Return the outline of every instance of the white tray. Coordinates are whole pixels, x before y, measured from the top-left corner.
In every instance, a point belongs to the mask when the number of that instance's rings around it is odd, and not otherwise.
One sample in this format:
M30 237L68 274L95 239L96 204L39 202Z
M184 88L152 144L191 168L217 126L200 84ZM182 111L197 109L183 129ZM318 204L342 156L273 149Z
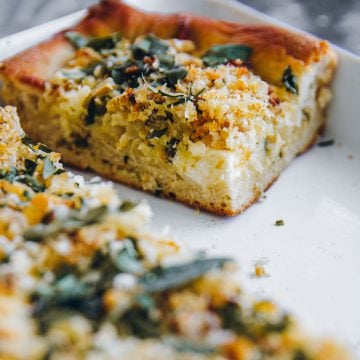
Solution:
M320 335L330 335L344 342L360 357L360 115L360 58L336 47L341 62L334 84L334 100L329 111L329 123L325 137L336 139L336 145L324 148L317 147L296 159L266 194L266 198L253 206L240 216L228 219L197 212L179 204L161 199L118 185L119 189L124 196L135 199L146 198L154 210L154 229L161 229L168 225L175 237L191 248L207 249L210 254L228 254L239 260L241 267L240 277L245 286L256 294L274 299L296 315L310 332ZM233 1L209 0L128 0L133 5L147 10L170 12L184 11L238 22L267 22L288 26ZM0 60L25 48L76 22L83 16L84 12L74 14L0 40ZM266 259L265 267L270 276L259 279L252 278L253 264L260 259ZM275 219L283 219L286 226L278 227L274 226Z

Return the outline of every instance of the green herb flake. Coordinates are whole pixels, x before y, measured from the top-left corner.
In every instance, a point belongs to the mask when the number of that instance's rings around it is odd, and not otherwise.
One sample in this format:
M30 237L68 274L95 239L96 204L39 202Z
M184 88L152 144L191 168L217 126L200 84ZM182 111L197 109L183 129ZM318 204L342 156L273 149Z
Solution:
M241 307L238 304L230 302L217 309L218 314L222 320L224 328L232 330L236 333L245 335L249 336L249 330L245 321Z
M71 31L65 33L65 38L71 42L71 44L77 48L81 48L85 46L89 40L90 39L86 36L85 36L78 32Z
M103 115L106 111L106 107L104 103L98 98L91 98L88 104L87 111L87 113L84 120L87 125L90 125L95 123L95 117Z
M48 179L50 176L54 175L57 170L53 163L49 158L45 158L44 163L43 172L43 176L44 180Z
M127 240L123 240L124 247L120 250L113 260L115 265L118 270L125 273L138 274L143 272L143 266L139 260L139 256L135 247L131 240L125 239Z
M46 153L50 153L53 151L45 145L44 144L40 144L39 146L39 150L41 150L41 151Z
M125 312L121 319L121 323L125 324L125 325L131 333L137 337L141 338L158 337L161 335L161 325L159 320L152 317L149 310L138 307L134 307Z
M31 200L31 196L29 192L30 191L24 190L22 196L27 200Z
M176 85L178 81L183 79L187 76L188 72L184 67L178 67L180 68L175 68L167 70L164 73L166 77L167 82L170 87L172 87Z
M333 139L328 139L330 140L326 140L320 141L317 145L320 147L326 147L333 146L335 144L335 140Z
M168 129L166 126L165 128L161 129L151 129L149 133L146 138L147 140L155 138L159 138L163 136L167 133Z
M24 236L26 240L36 241L40 241L46 238L51 236L55 236L62 232L70 233L75 231L84 226L91 225L100 222L106 214L108 210L106 205L101 205L101 206L91 209L85 212L80 212L74 211L65 219L58 220L56 219L48 224L38 224L28 228L24 231Z
M275 221L275 226L284 226L285 225L284 220L280 219L279 219Z
M296 350L295 350L291 359L294 360L311 360L311 358L307 355L306 354L303 349L298 349Z
M25 159L24 161L25 171L27 174L32 175L33 175L34 172L37 166L37 163L34 161L29 159Z
M12 165L8 171L1 169L0 170L0 178L10 182L12 183L14 180L18 175L18 171L16 167L13 166Z
M36 142L26 135L21 139L21 140L24 145L28 146L32 147L30 146L35 146L36 144Z
M31 188L32 188L33 191L38 192L42 192L45 190L45 186L37 181L35 178L27 174L23 175L20 175L16 176L14 180L25 184Z
M175 58L173 55L167 54L161 54L157 57L159 58L160 67L164 69L172 69L174 66L175 62Z
M161 197L163 194L163 190L161 186L162 185L157 184L157 186L153 192L154 196L159 197Z
M222 268L226 263L230 262L230 258L213 258L211 259L199 258L183 264L166 267L159 266L140 277L139 283L146 292L158 292L181 287L201 277L211 270Z
M248 61L249 58L252 52L252 48L247 45L241 44L227 44L223 45L218 45L214 46L207 51L202 57L203 62L207 66L214 67L219 65L224 64L231 60L236 60L238 59L244 61Z
M176 154L178 145L180 142L180 140L174 137L167 142L165 146L165 153L169 162L173 162L172 161Z
M282 81L287 91L293 94L298 95L298 87L297 78L294 74L292 69L289 65L285 70L282 77Z
M129 201L125 201L121 204L120 209L120 211L125 212L129 211L136 207L138 205L134 202Z

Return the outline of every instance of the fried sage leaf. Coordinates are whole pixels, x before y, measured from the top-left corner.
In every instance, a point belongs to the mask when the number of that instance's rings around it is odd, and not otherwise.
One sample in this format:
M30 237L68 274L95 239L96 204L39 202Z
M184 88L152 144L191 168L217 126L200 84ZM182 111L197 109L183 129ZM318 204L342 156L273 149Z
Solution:
M218 65L224 64L231 60L239 59L243 61L247 61L252 53L252 48L247 45L239 44L227 44L223 45L218 45L214 46L207 51L202 57L203 61L206 66L214 67Z
M111 49L115 47L117 42L119 41L121 37L120 33L114 33L108 36L100 37L89 37L82 34L78 32L71 31L65 33L65 37L77 48L88 47L92 48L98 51L105 49Z
M132 50L133 55L135 59L141 59L145 56L151 56L164 54L168 51L169 47L165 42L153 35L149 35L133 44L131 48Z
M166 267L159 266L148 272L139 278L139 283L146 292L157 292L177 288L185 285L199 278L211 270L222 268L227 263L231 261L229 258L199 258L183 264Z

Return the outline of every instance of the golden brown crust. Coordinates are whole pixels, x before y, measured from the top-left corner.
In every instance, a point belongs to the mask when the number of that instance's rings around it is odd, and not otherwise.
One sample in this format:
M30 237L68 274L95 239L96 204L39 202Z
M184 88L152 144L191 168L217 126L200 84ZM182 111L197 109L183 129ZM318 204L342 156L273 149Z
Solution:
M74 53L72 46L68 42L62 35L56 35L51 39L36 46L26 50L5 61L0 67L0 75L4 76L9 81L19 88L26 88L27 91L36 91L43 90L46 79L50 77L69 60L70 60Z
M253 53L251 61L254 70L266 80L275 83L281 79L281 74L286 66L291 65L296 73L300 73L306 64L319 60L322 56L330 51L327 43L306 35L293 32L275 26L258 24L239 24L210 19L187 14L172 14L174 15L145 13L132 8L124 4L119 0L104 0L99 4L89 9L88 14L79 24L67 30L76 30L86 35L97 36L103 36L115 32L120 32L126 37L132 39L142 34L153 33L162 38L180 38L194 41L200 52L205 51L214 44L233 43L249 44L253 49ZM55 36L49 40L27 50L5 61L0 69L0 74L20 88L24 86L29 90L36 91L44 89L45 81L49 78L73 56L74 51L69 43L64 37L64 32Z
M251 199L241 208L233 209L227 206L223 207L216 204L200 203L197 201L190 198L181 198L177 199L183 204L192 208L206 211L219 216L235 216L241 213L257 202L262 194L260 191L254 193ZM118 171L114 172L109 168L104 171L97 170L96 172L107 179L118 182L131 188L144 191L153 195L153 191L144 189L141 183L129 177L122 176ZM61 151L64 162L79 170L89 170L86 165L72 153L68 153L69 149L65 148ZM314 135L296 155L300 155L312 148L323 131L323 124ZM271 179L265 187L264 192L266 191L275 183L279 176L279 174ZM166 192L162 192L161 197L171 200L175 200L173 194Z

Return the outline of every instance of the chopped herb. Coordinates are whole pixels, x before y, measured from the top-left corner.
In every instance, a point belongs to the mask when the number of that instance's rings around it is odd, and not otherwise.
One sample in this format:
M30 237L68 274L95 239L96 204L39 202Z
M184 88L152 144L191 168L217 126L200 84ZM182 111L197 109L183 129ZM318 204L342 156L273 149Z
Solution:
M160 326L160 322L158 319L154 319L150 314L150 310L139 307L134 307L129 310L123 315L121 319L121 323L125 324L125 325L132 334L140 338L156 337L160 336L161 332Z
M12 182L17 181L25 184L33 189L33 191L37 192L41 192L45 190L45 187L29 174L20 174L18 170L14 167L11 167L9 171L0 170L0 178L4 179L12 183Z
M267 333L270 332L282 332L286 330L290 324L290 317L286 314L281 317L281 319L277 322L266 322L263 327L263 332Z
M162 129L151 129L149 133L146 138L147 140L155 138L159 138L166 134L168 130L168 128L166 127Z
M37 166L37 163L29 159L25 159L24 164L26 173L30 175L34 175L33 174Z
M178 67L180 68L175 68L167 70L163 73L165 74L168 85L171 87L175 86L178 81L183 79L187 76L188 72L184 67Z
M331 139L327 140L320 141L317 145L320 147L326 147L333 146L335 144L335 140Z
M142 294L137 294L135 297L135 299L137 303L140 307L146 309L150 309L148 310L155 308L155 304L154 300L149 294L141 293Z
M45 158L44 162L43 173L43 177L45 180L47 179L54 174L57 170L53 163L50 159L46 158Z
M297 351L296 349L292 357L292 360L310 360L310 359L303 350L299 349Z
M291 67L289 65L285 70L282 77L282 81L287 91L293 94L298 95L298 88L297 79L293 72Z
M173 162L172 161L176 154L178 145L180 142L180 140L174 137L175 138L172 138L166 143L165 148L165 153L169 162Z
M284 220L280 219L279 219L275 221L275 226L284 226L285 225Z
M185 338L169 336L164 339L164 343L172 347L178 351L181 352L193 353L200 354L204 354L208 355L217 353L217 349L211 346L204 344L199 344L191 341Z
M54 175L58 175L67 172L63 169L59 168L54 172Z
M121 204L120 209L121 211L126 212L131 210L137 206L138 205L134 202L129 201L125 201Z
M14 180L25 184L31 188L32 188L33 191L38 192L42 192L45 190L45 186L40 183L33 177L27 174L23 175L20 175L16 176Z
M96 98L91 98L88 104L87 110L87 114L85 117L85 122L88 126L89 125L93 124L95 121L95 117L103 115L106 111L106 107L103 103L100 98L94 97Z
M249 58L252 52L252 48L247 45L239 44L226 44L224 45L218 45L214 46L207 51L202 57L204 64L207 66L215 67L215 66L227 63L231 60L239 59L243 61L248 61Z
M290 325L290 319L287 314L283 315L278 321L271 322L265 317L258 313L253 313L249 318L249 315L244 313L238 304L230 302L217 309L217 311L223 322L224 328L229 329L240 335L244 335L254 340L258 339L269 333L283 332Z
M26 190L24 190L22 196L27 200L31 200L31 196L29 192Z
M235 303L227 303L217 310L219 315L222 320L224 328L229 329L239 334L248 335L247 327L243 315L241 307Z
M138 274L143 272L143 266L139 260L139 256L135 247L131 240L125 239L127 240L123 240L124 247L116 255L113 260L116 267L119 271L127 273Z
M45 145L44 144L40 144L39 146L39 150L40 150L46 153L50 153L53 151Z
M162 189L161 185L157 184L157 186L153 193L156 197L161 197L163 193L163 189Z
M12 183L18 174L18 170L13 166L12 165L8 171L1 169L0 170L0 178L8 181Z
M26 135L21 139L23 144L29 146L34 146L36 145L36 141L35 143L31 138Z
M179 265L164 267L159 266L143 275L139 280L140 285L148 292L157 292L177 288L185 285L199 278L211 270L222 268L225 264L229 262L230 258L215 258L209 259L203 258L199 258L192 261Z
M94 224L102 220L105 215L108 211L107 206L103 205L96 208L91 209L84 213L81 213L77 211L73 211L67 218L59 220L57 219L48 224L38 224L25 230L24 234L25 240L37 241L41 241L47 237L54 236L61 232L66 232L70 233L75 231L83 226L90 225Z

